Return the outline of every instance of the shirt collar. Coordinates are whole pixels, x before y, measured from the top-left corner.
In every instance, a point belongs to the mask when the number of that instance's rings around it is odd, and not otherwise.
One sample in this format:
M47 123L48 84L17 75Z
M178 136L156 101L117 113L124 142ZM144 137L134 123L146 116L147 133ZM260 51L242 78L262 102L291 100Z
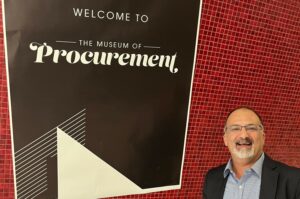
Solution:
M265 157L264 153L262 153L262 155L260 157L255 163L249 170L251 170L255 172L259 177L261 177L262 171L263 162ZM229 175L230 171L232 173L234 173L232 167L232 160L230 159L227 163L226 167L225 167L223 175L224 175L224 179L225 178Z

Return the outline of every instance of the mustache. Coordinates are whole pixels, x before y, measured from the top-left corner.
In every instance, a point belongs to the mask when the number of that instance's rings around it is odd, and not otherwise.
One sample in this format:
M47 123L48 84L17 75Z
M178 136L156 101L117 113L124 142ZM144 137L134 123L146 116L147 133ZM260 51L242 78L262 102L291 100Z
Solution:
M240 144L238 145L247 144L253 144L254 140L252 138L248 137L244 138L237 138L239 139L235 140L235 144Z

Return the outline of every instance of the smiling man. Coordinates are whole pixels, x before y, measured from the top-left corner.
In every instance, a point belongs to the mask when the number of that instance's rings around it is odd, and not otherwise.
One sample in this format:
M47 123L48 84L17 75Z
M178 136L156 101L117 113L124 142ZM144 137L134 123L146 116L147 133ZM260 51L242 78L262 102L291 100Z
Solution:
M239 107L229 113L225 124L223 140L225 145L228 147L231 157L227 164L212 169L207 173L204 186L203 195L203 199L300 199L300 169L288 166L284 164L271 159L268 155L263 152L263 148L265 141L265 136L263 123L259 114L251 108L245 107Z

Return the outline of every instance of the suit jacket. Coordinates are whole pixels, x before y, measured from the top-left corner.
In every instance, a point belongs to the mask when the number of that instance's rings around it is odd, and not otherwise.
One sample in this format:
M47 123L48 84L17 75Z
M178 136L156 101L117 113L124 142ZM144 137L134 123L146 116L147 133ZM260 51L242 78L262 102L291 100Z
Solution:
M262 170L261 184L260 193L260 199L300 199L300 169L298 168L291 167L282 163L273 160L265 154ZM223 199L223 195L225 190L226 183L228 178L224 178L224 174L223 174L226 164L217 167L212 169L207 173L203 190L203 199Z

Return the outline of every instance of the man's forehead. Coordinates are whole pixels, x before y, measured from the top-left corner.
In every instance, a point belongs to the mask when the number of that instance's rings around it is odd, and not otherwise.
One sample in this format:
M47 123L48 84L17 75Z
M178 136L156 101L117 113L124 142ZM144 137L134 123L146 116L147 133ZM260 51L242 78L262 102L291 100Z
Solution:
M243 108L233 111L229 116L228 116L226 124L238 123L247 124L256 123L260 123L260 120L256 113L251 110Z

